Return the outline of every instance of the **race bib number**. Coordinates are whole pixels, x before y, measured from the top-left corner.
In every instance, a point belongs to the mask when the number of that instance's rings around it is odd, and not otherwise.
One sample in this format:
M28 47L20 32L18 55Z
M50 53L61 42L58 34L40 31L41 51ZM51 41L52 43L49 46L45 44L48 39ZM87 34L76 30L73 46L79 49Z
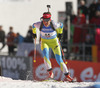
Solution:
M51 37L52 36L48 33L46 33L45 36L45 37L49 38L47 37Z

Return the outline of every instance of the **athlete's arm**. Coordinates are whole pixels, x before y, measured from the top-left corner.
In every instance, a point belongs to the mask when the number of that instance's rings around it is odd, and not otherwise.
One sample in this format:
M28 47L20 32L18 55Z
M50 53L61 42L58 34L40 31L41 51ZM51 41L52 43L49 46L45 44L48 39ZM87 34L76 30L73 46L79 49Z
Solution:
M53 21L52 22L53 24L55 29L56 29L57 34L62 34L63 32L63 23L57 23Z
M38 23L34 23L32 26L33 38L37 38L36 31L37 27L39 29L41 22L36 22Z
M64 24L60 23L60 27L57 29L55 30L58 30L58 37L60 41L62 38L63 29L63 25Z
M38 23L34 23L32 26L32 30L33 34L36 34L36 29L38 28L39 30L41 22L37 22Z
M63 32L63 24L61 23L59 23L59 26L56 30L58 34L62 34Z

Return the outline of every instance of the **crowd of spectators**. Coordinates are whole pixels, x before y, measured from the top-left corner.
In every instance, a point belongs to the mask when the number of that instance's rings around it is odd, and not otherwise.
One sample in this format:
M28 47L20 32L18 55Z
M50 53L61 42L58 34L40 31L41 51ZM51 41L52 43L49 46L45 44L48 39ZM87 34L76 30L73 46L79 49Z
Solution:
M0 26L0 42L2 45L0 48L0 52L5 46L6 44L8 47L8 54L11 55L15 55L16 53L15 49L17 48L18 44L23 43L23 42L26 43L33 43L34 42L32 36L32 26L29 26L29 28L25 37L22 36L19 32L17 33L14 32L14 28L11 26L9 27L9 31L6 36L5 32L6 31L4 31L2 26Z
M100 31L100 0L96 1L98 0L93 0L93 2L88 6L86 6L86 4L84 0L80 0L80 1L77 11L78 11L76 16L74 13L74 12L70 15L71 29L71 44L76 45L72 47L71 52L72 52L76 55L82 53L82 48L77 44L83 44L83 43L88 46L85 47L85 55L91 55L92 53L91 54L92 50L91 47L87 45L97 44L95 45L99 44L97 45L100 46L100 40L99 42L100 38L99 40L100 37L98 37L96 36L100 36L100 34L98 35L98 33L96 32ZM66 42L66 44L68 43L67 38L67 34L64 32L66 31L68 31L68 27L67 26L69 26L65 23L67 23L67 18L66 18L64 23L66 26L64 26L64 31L63 39L62 43L65 44ZM98 31L95 30L98 29ZM91 61L90 58L89 61Z
M0 50L2 50L5 45L5 32L2 28L2 26L0 26L0 43L2 43L2 47L0 47Z

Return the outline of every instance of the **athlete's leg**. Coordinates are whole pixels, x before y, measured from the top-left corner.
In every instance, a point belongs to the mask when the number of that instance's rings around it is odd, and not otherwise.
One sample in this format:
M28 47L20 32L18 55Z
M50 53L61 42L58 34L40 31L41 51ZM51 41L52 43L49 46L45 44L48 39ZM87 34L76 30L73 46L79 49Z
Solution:
M55 46L52 46L52 49L55 55L56 59L56 60L60 66L61 69L64 74L67 78L67 79L69 82L73 82L73 79L70 77L68 69L65 63L63 62L61 52L60 46L58 42L58 40L54 41L57 42L53 45Z
M66 64L63 62L61 52L60 46L58 40L59 39L55 39L55 41L53 45L52 44L52 49L55 55L56 60L58 64L59 64L61 69L64 74L68 73L68 70Z
M51 63L49 57L49 45L48 47L47 43L43 42L41 42L41 48L44 60L45 65L47 69L47 70L52 68Z
M49 74L49 78L53 78L54 76L52 70L51 62L49 58L49 47L47 43L45 42L41 42L41 48L43 55L45 65L47 70Z

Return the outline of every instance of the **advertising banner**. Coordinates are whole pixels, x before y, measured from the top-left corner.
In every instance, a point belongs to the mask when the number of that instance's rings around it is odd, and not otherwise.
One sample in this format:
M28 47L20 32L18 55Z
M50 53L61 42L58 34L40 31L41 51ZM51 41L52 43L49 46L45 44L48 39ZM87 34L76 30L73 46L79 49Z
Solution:
M70 72L71 76L71 77L76 78L78 82L89 82L100 81L100 63L87 62L81 61L72 61L68 60L68 62L67 66ZM43 58L37 58L36 63L33 64L34 69L33 71L33 75L35 80L46 80L44 79L48 78L48 74L46 70L45 66L43 62ZM65 79L65 77L61 71L60 68L55 59L50 59L52 64L54 75L54 79L58 80L62 80L63 82Z
M33 62L32 58L26 57L18 57L4 56L0 56L1 66L1 75L5 77L9 77L15 79L20 79L24 80L28 79L26 80L31 79L32 81L33 77L33 74L32 76L33 72L33 63L31 62Z

